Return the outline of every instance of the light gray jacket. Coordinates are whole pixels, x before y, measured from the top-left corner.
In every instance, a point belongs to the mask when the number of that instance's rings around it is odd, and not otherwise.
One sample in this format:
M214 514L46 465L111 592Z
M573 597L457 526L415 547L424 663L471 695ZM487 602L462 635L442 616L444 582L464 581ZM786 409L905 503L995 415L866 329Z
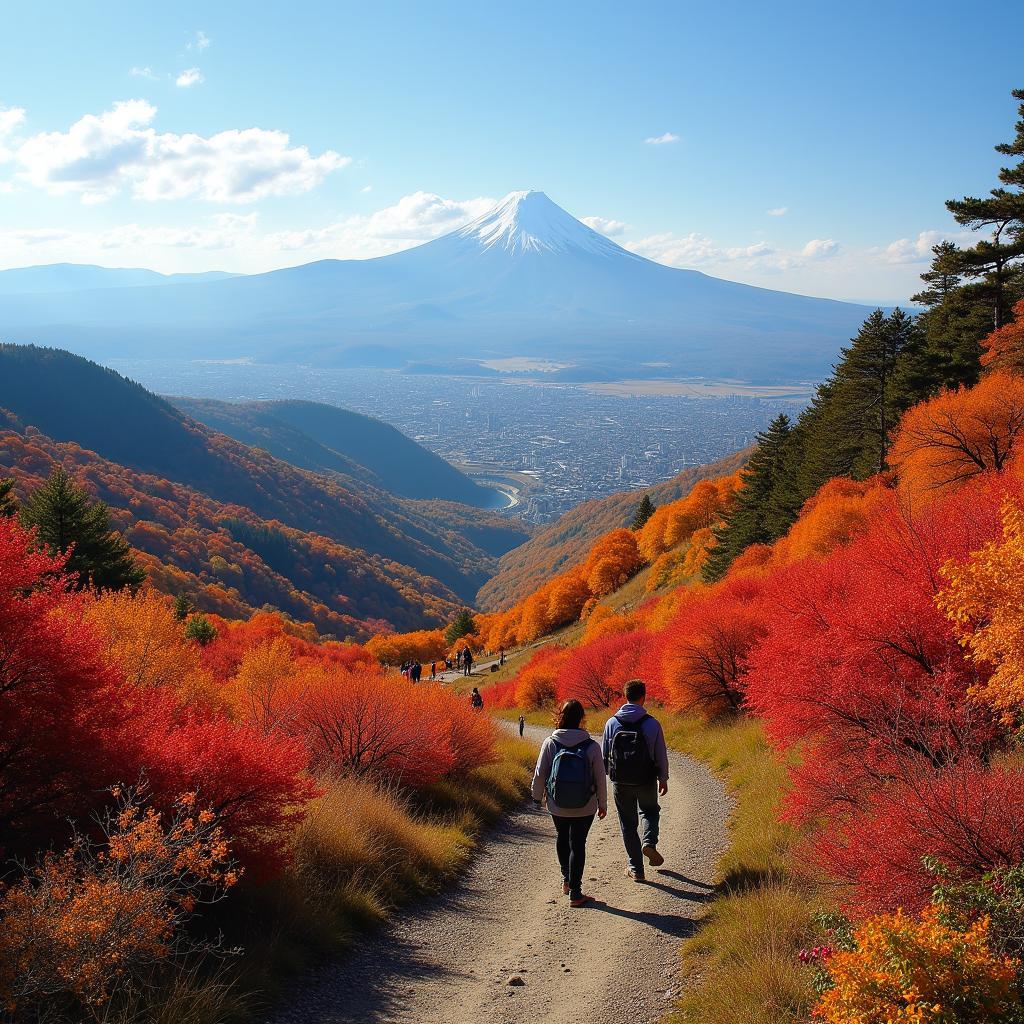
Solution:
M532 784L532 794L535 801L547 800L546 788L557 749L555 739L564 746L574 746L591 736L582 728L570 729L557 729L544 742L541 747ZM548 801L548 809L551 815L569 817L584 817L596 814L598 810L607 811L607 786L600 743L592 740L587 752L590 762L595 791L591 799L585 806L578 808L559 808Z

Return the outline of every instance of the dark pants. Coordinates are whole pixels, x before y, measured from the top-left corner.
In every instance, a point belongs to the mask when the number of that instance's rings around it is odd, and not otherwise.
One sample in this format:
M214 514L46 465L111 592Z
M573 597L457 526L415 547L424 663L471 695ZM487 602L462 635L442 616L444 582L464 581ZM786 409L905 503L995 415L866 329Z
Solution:
M640 873L644 873L643 846L657 846L659 835L660 809L658 801L657 780L641 785L612 783L613 797L630 866ZM639 832L641 818L643 823L642 837Z
M583 874L585 866L587 836L594 820L594 815L582 817L552 816L557 835L556 848L559 863L564 881L568 883L570 899L581 896Z

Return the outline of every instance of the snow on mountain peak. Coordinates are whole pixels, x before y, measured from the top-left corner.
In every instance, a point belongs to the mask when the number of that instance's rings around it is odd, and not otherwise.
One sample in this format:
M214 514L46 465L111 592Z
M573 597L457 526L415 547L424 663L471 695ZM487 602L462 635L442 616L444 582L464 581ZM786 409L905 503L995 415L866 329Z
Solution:
M511 253L562 253L575 250L603 256L634 256L610 240L577 220L549 199L543 191L512 191L491 210L455 233L462 239L475 239L483 249L503 249Z

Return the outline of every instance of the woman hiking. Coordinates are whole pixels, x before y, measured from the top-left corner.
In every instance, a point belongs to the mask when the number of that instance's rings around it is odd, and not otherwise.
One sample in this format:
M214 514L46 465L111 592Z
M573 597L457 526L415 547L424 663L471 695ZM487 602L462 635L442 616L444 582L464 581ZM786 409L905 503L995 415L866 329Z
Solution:
M596 814L602 820L607 812L607 788L601 749L582 726L585 715L583 705L577 700L568 700L561 707L556 718L556 728L541 746L532 785L532 796L538 809L545 799L556 830L556 850L563 881L563 891L569 898L571 907L580 907L592 901L592 897L582 892L587 837Z

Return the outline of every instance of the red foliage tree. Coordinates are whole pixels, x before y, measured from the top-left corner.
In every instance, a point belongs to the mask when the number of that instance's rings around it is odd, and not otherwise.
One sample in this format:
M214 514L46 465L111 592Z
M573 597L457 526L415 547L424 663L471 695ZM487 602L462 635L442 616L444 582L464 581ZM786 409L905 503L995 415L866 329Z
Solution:
M643 659L652 641L646 633L631 632L601 636L572 651L559 672L556 687L559 700L574 698L594 708L608 707L619 702L625 682L637 676Z
M82 598L70 592L63 559L32 550L32 536L10 519L0 519L0 847L12 851L31 847L70 814L91 803L112 773L131 769L121 749L109 742L112 725L124 719L126 688L106 665L98 636L83 618Z
M759 581L742 578L727 580L723 585L684 601L662 636L661 677L673 706L683 711L694 711L708 718L737 713L743 703L747 656L757 641L764 636L766 611L761 597L763 586Z

